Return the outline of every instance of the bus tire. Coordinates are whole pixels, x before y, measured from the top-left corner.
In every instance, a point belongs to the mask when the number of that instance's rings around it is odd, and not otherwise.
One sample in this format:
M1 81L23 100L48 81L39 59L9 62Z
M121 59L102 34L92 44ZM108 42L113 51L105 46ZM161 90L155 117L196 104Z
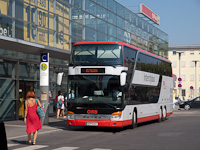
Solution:
M163 109L163 114L162 121L166 120L166 108Z
M158 122L160 122L164 119L162 119L163 117L162 108L160 108L159 113L159 117Z
M135 111L134 110L132 117L132 124L130 126L131 129L133 129L137 127L137 116Z

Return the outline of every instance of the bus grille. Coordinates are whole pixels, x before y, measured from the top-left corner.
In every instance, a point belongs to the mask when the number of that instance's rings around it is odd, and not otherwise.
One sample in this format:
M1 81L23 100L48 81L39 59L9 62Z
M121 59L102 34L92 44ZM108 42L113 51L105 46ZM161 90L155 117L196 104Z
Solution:
M84 120L110 120L110 115L95 115L81 114L82 115L76 114L75 117L75 119Z

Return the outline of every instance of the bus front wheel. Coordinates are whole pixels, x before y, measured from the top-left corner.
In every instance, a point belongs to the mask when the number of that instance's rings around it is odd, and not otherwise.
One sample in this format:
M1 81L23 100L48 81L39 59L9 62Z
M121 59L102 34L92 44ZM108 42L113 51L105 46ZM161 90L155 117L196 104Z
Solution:
M132 124L130 126L131 129L135 129L133 128L137 127L137 116L135 110L133 113L132 120Z

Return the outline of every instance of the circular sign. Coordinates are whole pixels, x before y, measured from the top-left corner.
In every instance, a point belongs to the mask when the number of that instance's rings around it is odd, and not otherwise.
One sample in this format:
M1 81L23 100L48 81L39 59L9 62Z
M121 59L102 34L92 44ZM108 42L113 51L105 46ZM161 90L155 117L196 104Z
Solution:
M47 65L45 64L41 64L41 70L45 71L47 69Z
M190 89L193 89L193 86L190 86Z
M178 81L182 81L182 79L180 78L178 78Z
M178 84L178 87L181 88L183 86L180 84Z

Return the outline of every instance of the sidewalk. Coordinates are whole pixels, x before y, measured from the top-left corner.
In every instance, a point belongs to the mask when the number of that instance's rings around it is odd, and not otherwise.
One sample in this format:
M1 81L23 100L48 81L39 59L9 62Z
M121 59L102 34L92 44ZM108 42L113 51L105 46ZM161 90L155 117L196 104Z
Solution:
M4 124L5 126L7 139L8 141L14 139L26 137L27 139L26 126L26 125L23 120L16 120L12 121L5 121ZM58 120L56 117L49 117L49 124L47 125L43 125L41 130L39 130L38 134L43 134L51 132L55 132L60 130L67 129L68 127L66 123L66 118L62 118L61 116Z

